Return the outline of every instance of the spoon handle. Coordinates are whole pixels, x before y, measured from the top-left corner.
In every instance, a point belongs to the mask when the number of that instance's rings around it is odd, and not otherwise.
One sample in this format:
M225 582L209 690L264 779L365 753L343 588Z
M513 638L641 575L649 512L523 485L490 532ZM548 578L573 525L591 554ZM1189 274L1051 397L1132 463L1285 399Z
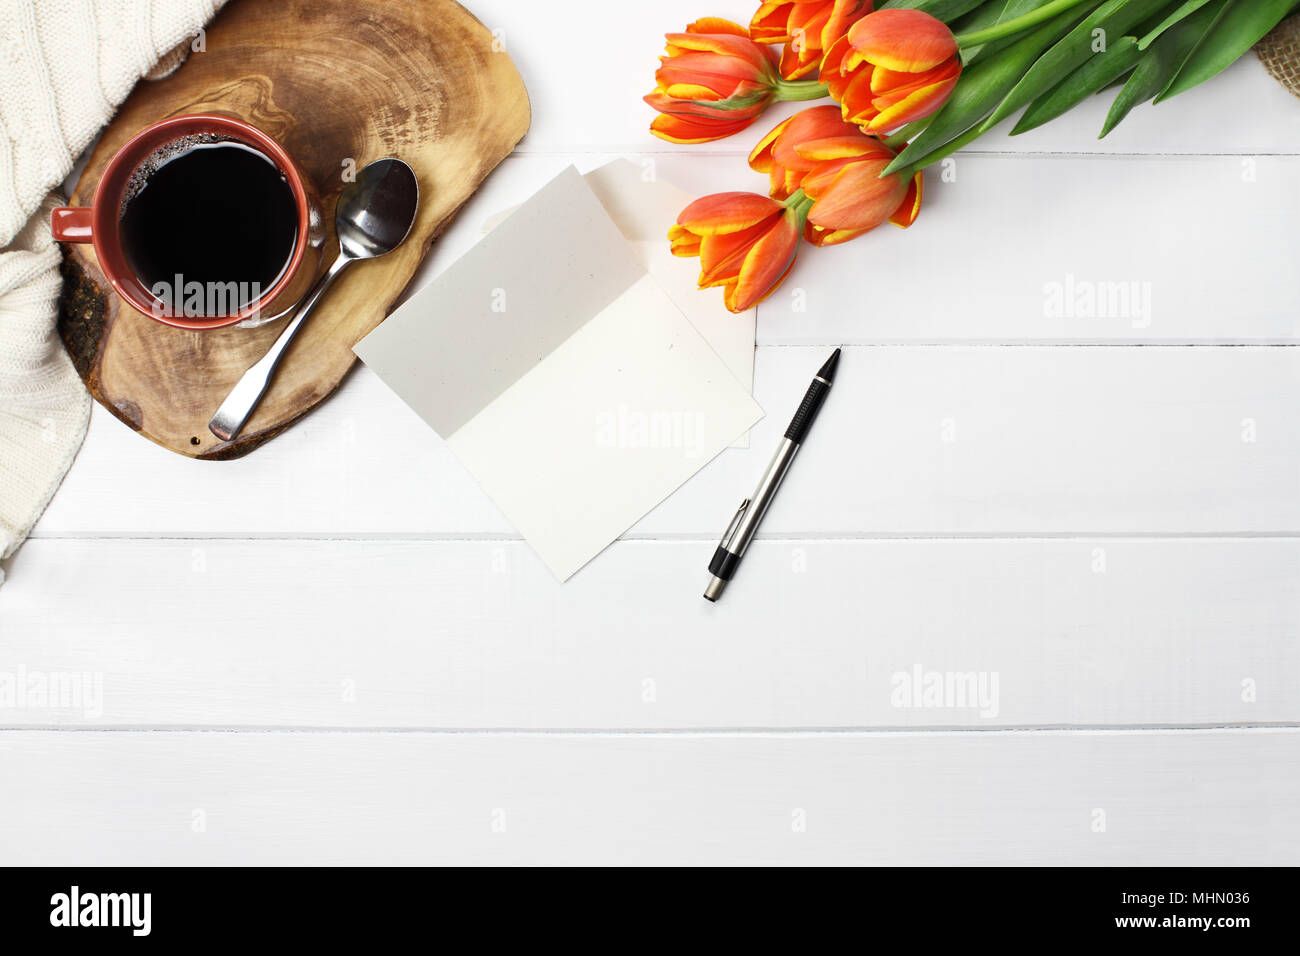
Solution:
M340 252L327 272L323 274L299 306L293 316L264 356L246 371L225 399L209 423L209 430L222 441L231 441L237 436L265 393L277 367L289 345L312 310L340 273L354 260Z

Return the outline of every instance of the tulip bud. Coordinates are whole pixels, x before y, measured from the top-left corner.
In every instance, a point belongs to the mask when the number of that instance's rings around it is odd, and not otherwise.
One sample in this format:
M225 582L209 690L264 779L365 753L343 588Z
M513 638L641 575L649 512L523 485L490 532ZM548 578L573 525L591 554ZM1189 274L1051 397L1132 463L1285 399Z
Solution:
M826 87L816 80L789 82L780 76L776 51L751 39L745 27L720 18L706 18L691 24L684 33L667 34L666 55L660 58L656 89L643 99L661 114L650 124L652 134L674 143L702 143L724 138L746 128L775 100L815 99L826 95Z
M726 308L735 313L746 311L771 294L784 280L795 260L805 213L794 204L784 204L768 197L745 192L730 192L707 196L693 202L684 209L668 233L674 255L700 257L699 289L722 286Z
M919 212L922 195L922 173L903 181L897 174L881 175L895 156L894 150L876 137L866 135L856 126L843 120L837 106L807 108L776 127L762 139L748 158L752 169L768 173L771 197L802 204L806 211L804 238L816 245L837 244L856 237L888 221L905 228L913 223Z
M962 73L957 41L949 28L930 15L916 9L887 9L874 12L856 21L825 53L819 76L827 84L832 97L841 105L843 118L869 133L887 133L934 114L947 100Z

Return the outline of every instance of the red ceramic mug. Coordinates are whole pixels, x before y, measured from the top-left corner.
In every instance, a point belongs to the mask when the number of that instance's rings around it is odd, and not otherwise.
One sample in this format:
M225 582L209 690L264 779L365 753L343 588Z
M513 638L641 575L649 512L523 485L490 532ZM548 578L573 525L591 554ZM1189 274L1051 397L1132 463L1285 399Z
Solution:
M324 235L323 222L316 193L284 148L267 134L238 119L220 114L191 114L167 118L146 127L121 146L104 169L90 206L56 208L51 215L54 239L65 242L92 242L99 265L117 293L138 311L168 325L184 329L207 330L238 324L259 325L291 309L313 284L320 258L308 266L307 249L322 251ZM199 314L157 296L132 266L123 245L120 224L125 194L135 172L152 157L176 141L197 135L214 137L214 141L235 141L258 152L278 168L290 190L297 216L295 239L288 261L273 284L242 306L198 310ZM164 243L168 238L164 233L157 238Z

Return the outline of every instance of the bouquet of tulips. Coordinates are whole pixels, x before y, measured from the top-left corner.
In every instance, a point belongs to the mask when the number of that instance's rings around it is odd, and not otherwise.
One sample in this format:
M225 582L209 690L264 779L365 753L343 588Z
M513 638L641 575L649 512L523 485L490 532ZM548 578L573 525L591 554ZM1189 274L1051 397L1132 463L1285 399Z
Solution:
M792 268L802 239L817 246L846 242L889 221L905 229L918 218L923 194L923 171L1021 110L1013 136L1057 117L1094 93L1118 88L1101 134L1105 136L1138 104L1177 96L1224 70L1295 9L1300 0L883 0L765 0L747 27L719 18L704 18L668 36L653 92L644 98L657 112L650 131L671 143L701 143L721 139L748 128L773 101L830 98L834 103L806 108L769 131L751 151L749 166L770 176L769 195L728 191L691 202L668 232L674 254L701 258L700 288L722 286L727 309L743 312L774 292Z

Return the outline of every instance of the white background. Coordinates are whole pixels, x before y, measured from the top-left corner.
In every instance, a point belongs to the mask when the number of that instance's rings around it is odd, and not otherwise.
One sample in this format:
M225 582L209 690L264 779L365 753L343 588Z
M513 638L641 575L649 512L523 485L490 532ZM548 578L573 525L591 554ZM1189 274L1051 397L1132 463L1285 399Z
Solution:
M155 447L98 407L78 461L0 590L0 672L89 673L104 681L103 714L28 706L0 711L0 863L426 862L1300 863L1300 351L1300 241L1300 106L1249 56L1210 84L1160 107L1143 107L1100 143L1103 98L1025 137L989 136L958 156L948 183L932 173L922 218L906 233L889 227L835 250L805 248L790 282L759 310L755 397L768 411L748 450L729 450L566 585L556 583L434 435L362 366L317 413L247 458L229 463L192 462ZM533 129L434 247L418 282L428 281L477 240L486 218L523 200L569 162L584 171L621 154L694 192L764 188L743 157L785 108L730 141L681 149L649 137L647 93L662 34L706 13L748 18L752 3L672 0L636 5L475 0L472 10L502 35L532 94ZM756 479L812 374L833 345L846 345L837 388L733 586L716 607L701 600L709 555L732 510ZM893 674L914 669L997 674L998 710L895 707ZM1073 281L1148 283L1149 315L1049 316L1044 288Z

